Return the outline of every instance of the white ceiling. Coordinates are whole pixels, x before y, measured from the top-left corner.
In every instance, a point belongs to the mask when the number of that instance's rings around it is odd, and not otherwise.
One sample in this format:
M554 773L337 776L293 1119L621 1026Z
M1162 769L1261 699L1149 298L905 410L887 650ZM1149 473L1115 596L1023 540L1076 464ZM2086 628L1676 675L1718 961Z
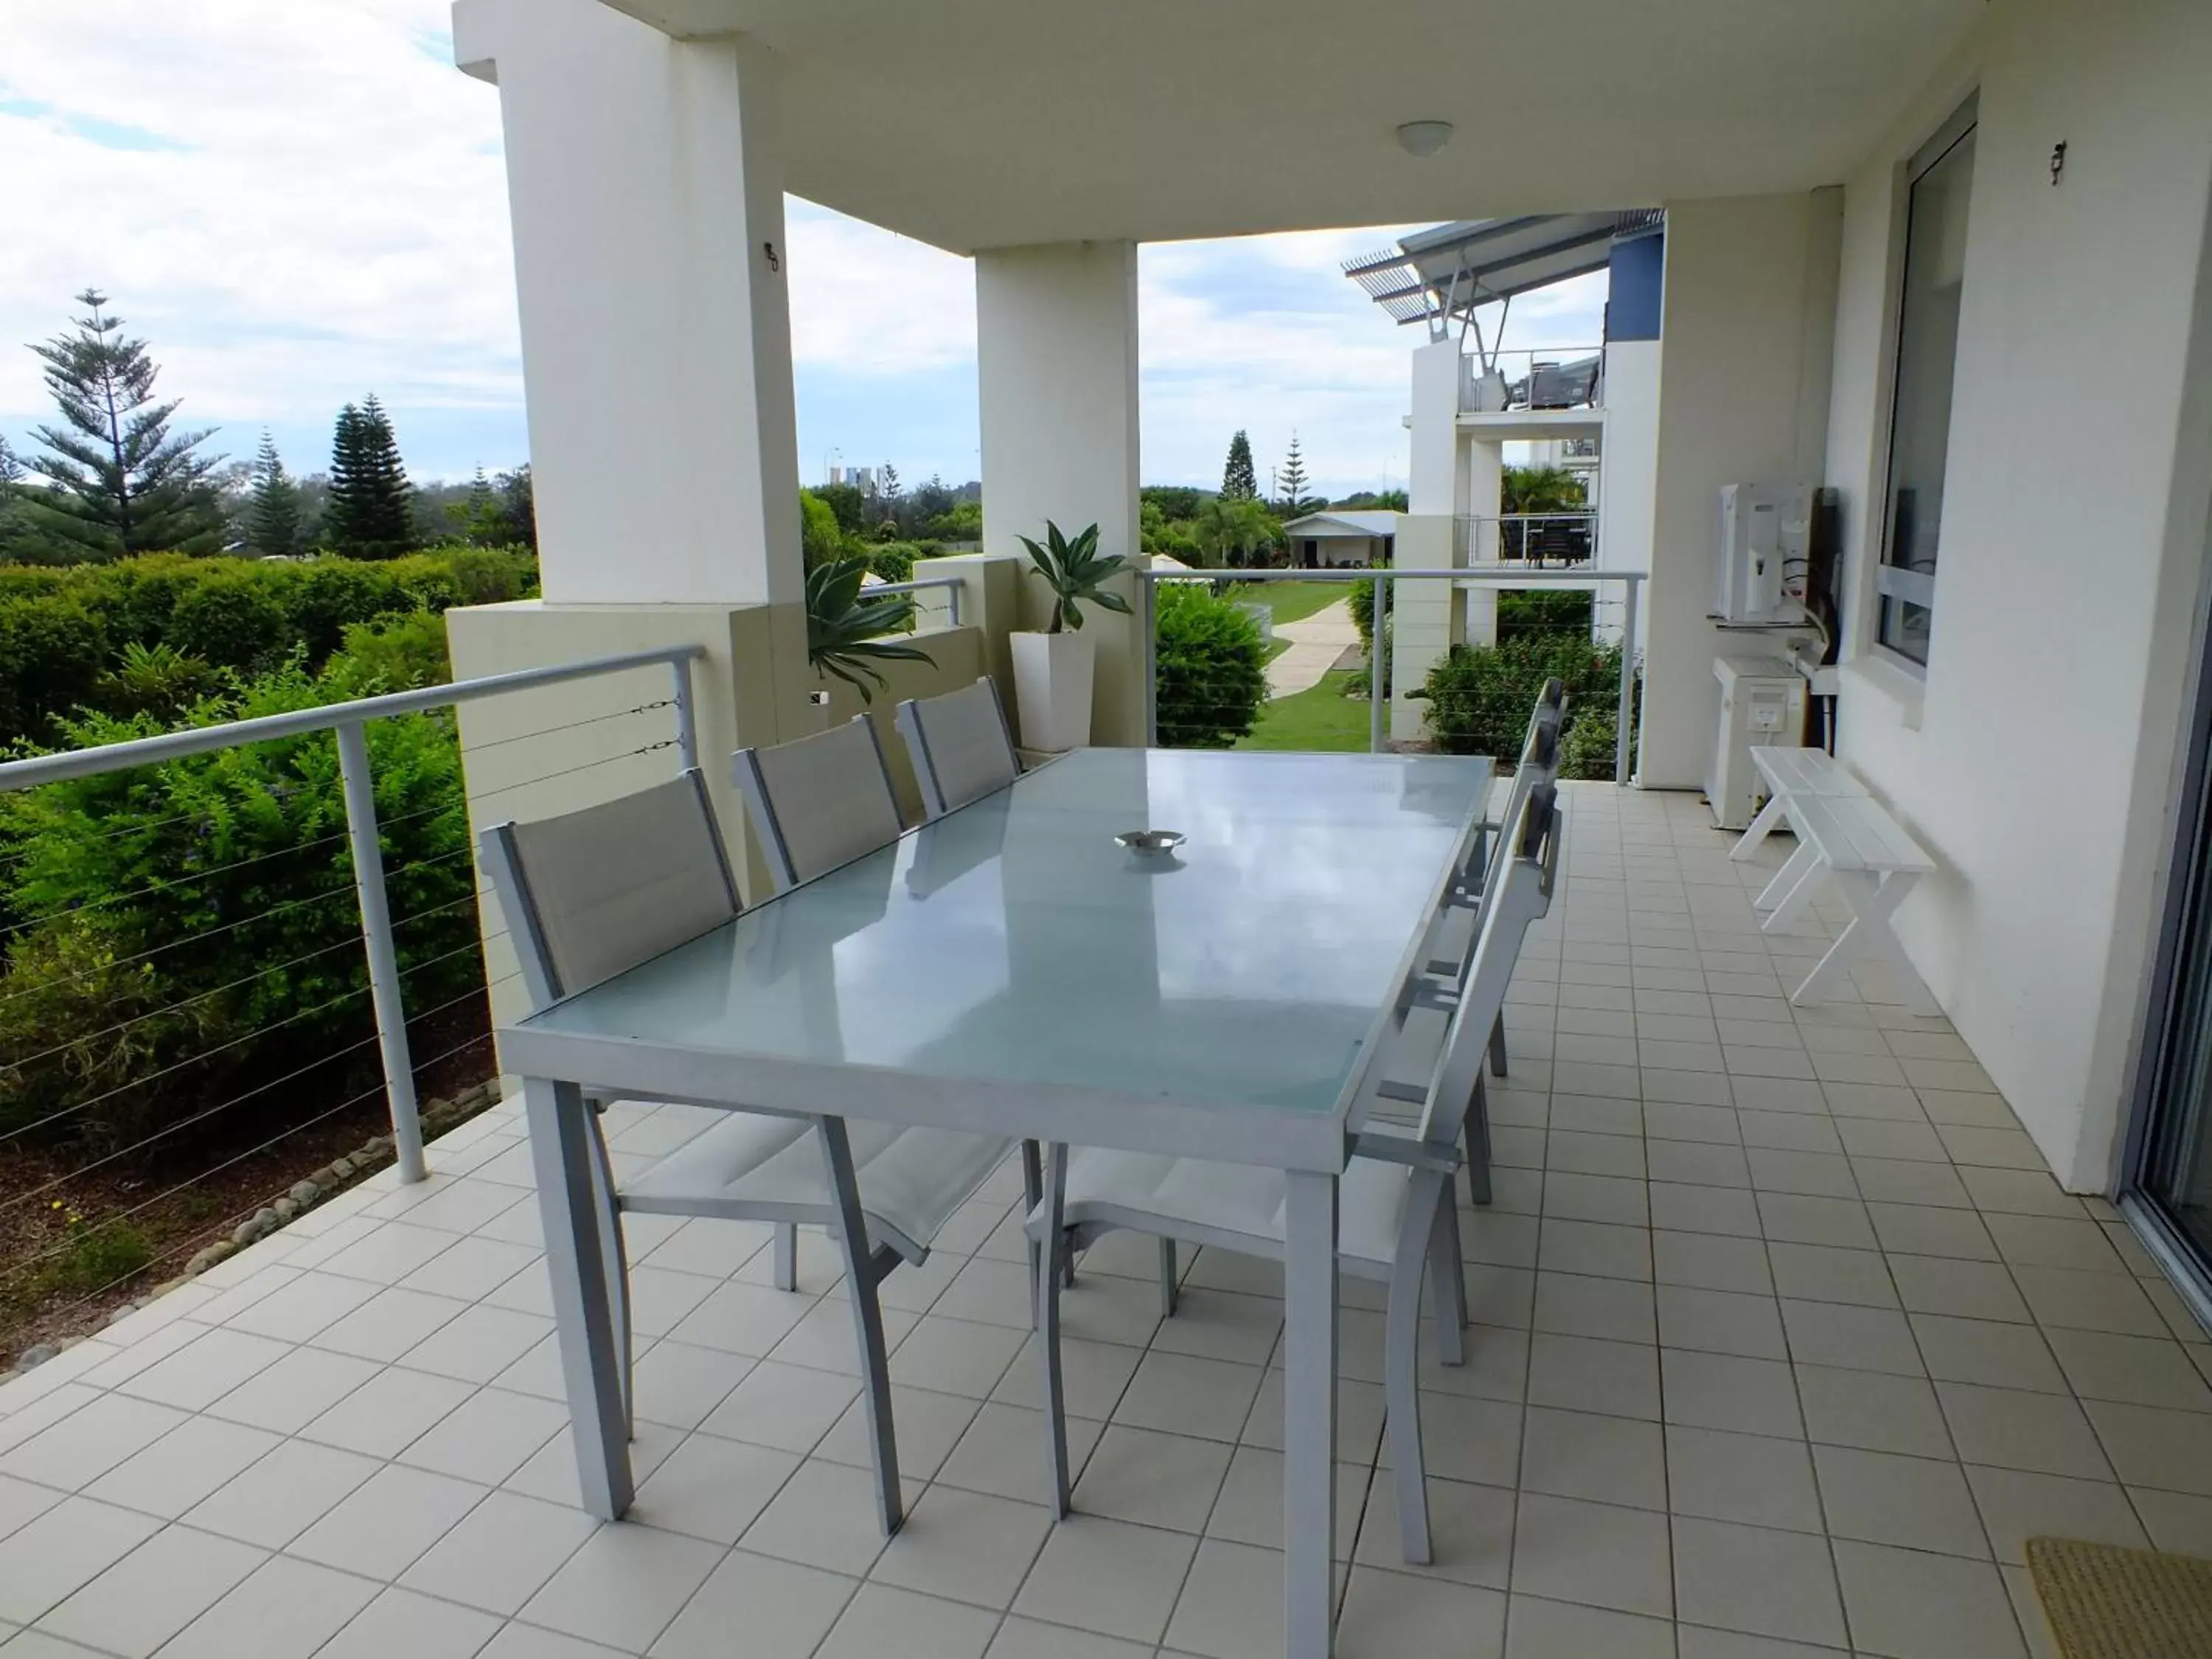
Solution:
M611 0L607 3L679 36L744 32L784 60L787 187L799 195L950 249L1085 239L1168 240L1269 231L1657 204L1668 199L1810 187L1840 181L1984 9L1985 0ZM1458 131L1442 155L1419 161L1401 153L1393 130L1412 118L1450 119Z

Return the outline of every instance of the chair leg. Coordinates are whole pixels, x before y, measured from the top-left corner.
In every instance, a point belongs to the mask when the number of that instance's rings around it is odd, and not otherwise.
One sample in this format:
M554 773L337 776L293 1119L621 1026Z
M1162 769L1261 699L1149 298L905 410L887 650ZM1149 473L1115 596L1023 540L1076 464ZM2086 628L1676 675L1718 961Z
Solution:
M1489 1060L1491 1070L1501 1078L1508 1075L1507 1052L1502 1012L1494 1024L1489 1040Z
M836 1232L844 1253L850 1303L860 1349L866 1410L877 1479L880 1523L886 1537L895 1534L902 1524L903 1514L884 1335L873 1255L868 1241L846 1126L841 1118L825 1117L817 1120L837 1216Z
M592 1131L592 1165L607 1296L613 1316L626 1437L635 1439L634 1340L625 1243L611 1155L599 1112L594 1109L588 1113Z
M1173 1317L1176 1310L1178 1297L1176 1245L1173 1239L1163 1237L1158 1241L1161 1316L1163 1319Z
M1024 1139L1021 1152L1025 1208L1024 1231L1042 1198L1042 1152L1038 1142ZM1041 1275L1046 1251L1042 1240L1033 1231L1030 1231L1027 1248L1030 1297L1033 1330L1036 1325Z
M1492 1196L1490 1157L1490 1128L1487 1114L1486 1085L1479 1073L1462 1127L1470 1200L1478 1206L1491 1203Z
M774 1285L778 1291L794 1291L797 1288L796 1240L797 1230L794 1223L777 1223L774 1229Z
M1073 1288L1077 1281L1075 1252L1072 1240L1066 1240L1060 1253L1060 1278L1064 1288Z
M1441 1363L1453 1367L1464 1364L1466 1358L1464 1330L1469 1321L1464 1268L1461 1253L1455 1191L1449 1182L1437 1206L1437 1224L1430 1251L1430 1291L1437 1347Z
M1432 1215L1428 1225L1417 1231L1402 1231L1389 1285L1384 1329L1386 1429L1392 1455L1402 1557L1409 1564L1427 1565L1432 1557L1417 1389L1419 1326L1424 1268L1437 1228ZM1410 1215L1422 1204L1441 1202L1442 1177L1421 1174L1407 1200Z
M1060 1301L1063 1270L1070 1252L1067 1232L1062 1223L1068 1152L1065 1144L1054 1144L1048 1151L1044 1181L1045 1226L1041 1230L1047 1255L1036 1284L1036 1327L1042 1371L1042 1396L1047 1432L1050 1500L1056 1520L1070 1513L1070 1484L1060 1346Z

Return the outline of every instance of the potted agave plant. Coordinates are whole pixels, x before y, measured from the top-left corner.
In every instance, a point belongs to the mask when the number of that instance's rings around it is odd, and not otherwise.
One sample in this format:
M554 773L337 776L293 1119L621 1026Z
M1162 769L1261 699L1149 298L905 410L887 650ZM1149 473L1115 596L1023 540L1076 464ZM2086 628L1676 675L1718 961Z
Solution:
M807 571L805 592L809 662L820 676L834 677L857 688L864 702L872 702L873 690L886 684L878 664L886 661L934 662L923 649L883 636L902 633L912 624L916 611L909 595L869 596L863 583L869 566L863 556L820 562ZM821 727L828 726L829 693L826 689L810 694Z
M1109 611L1130 615L1130 607L1120 595L1103 590L1102 584L1127 566L1124 556L1098 555L1098 526L1095 523L1070 539L1048 520L1045 543L1020 538L1036 568L1050 588L1054 601L1049 627L1043 631L1017 631L1009 635L1022 743L1033 750L1056 752L1087 744L1090 739L1096 640L1083 634L1083 605L1094 603Z

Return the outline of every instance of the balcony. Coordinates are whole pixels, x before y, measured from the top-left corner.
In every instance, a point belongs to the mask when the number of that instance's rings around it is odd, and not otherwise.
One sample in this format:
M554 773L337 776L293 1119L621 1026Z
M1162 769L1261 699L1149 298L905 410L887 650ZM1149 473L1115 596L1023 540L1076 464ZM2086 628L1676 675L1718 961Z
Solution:
M1462 415L1540 414L1576 410L1595 411L1604 408L1602 347L1503 350L1465 358L1460 407Z
M1477 1322L1464 1370L1430 1367L1425 1399L1438 1553L1429 1570L1400 1563L1381 1437L1377 1315L1361 1286L1346 1289L1340 1406L1340 1653L2020 1656L2039 1649L2021 1541L2045 1533L2212 1553L2212 1346L2106 1205L2065 1195L1949 1025L1905 1013L1870 971L1838 1003L1796 1011L1783 998L1840 916L1817 908L1791 935L1761 936L1748 902L1783 852L1736 866L1695 799L1571 784L1561 894L1525 949L1508 1014L1511 1075L1494 1079L1496 1200L1461 1218ZM875 1532L841 1289L808 1238L796 1294L771 1290L764 1229L633 1217L641 1495L629 1520L600 1525L578 1510L526 1140L507 1103L431 1144L427 1183L378 1175L0 1389L0 1633L28 1626L16 1650L130 1656L1243 1656L1279 1651L1279 1308L1273 1268L1199 1252L1177 1316L1159 1320L1148 1249L1094 1250L1066 1301L1077 1518L1049 1523L1012 1170L969 1205L927 1263L884 1285L911 1519L887 1547ZM698 1133L696 1111L617 1108L608 1124L626 1176Z

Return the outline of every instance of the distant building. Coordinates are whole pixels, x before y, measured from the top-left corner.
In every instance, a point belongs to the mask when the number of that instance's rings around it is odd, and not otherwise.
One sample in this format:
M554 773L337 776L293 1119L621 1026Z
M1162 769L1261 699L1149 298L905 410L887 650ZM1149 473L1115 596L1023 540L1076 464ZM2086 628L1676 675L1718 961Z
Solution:
M1366 568L1391 558L1400 514L1388 510L1343 510L1313 513L1285 523L1282 532L1292 566L1305 568Z

